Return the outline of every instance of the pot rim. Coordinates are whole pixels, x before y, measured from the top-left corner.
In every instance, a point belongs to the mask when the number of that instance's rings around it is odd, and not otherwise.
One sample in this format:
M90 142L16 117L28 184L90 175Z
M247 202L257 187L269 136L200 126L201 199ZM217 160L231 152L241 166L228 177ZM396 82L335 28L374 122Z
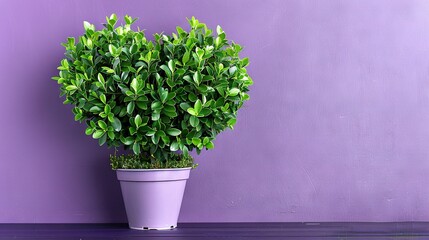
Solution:
M191 167L188 167L184 168L171 168L153 169L117 169L114 171L129 172L145 172L162 171L177 171L190 170L193 168Z

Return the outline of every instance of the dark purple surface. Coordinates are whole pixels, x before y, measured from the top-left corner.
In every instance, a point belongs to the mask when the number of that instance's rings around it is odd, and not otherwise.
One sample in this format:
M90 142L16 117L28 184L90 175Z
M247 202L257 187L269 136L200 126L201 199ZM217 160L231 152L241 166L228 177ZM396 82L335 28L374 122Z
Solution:
M63 106L56 83L49 78L57 73L56 68L65 50L59 45L69 36L77 36L83 32L82 21L87 20L99 26L113 12L140 17L136 25L146 29L148 34L164 31L171 34L176 25L186 26L185 17L195 16L213 28L219 23L230 38L245 46L243 54L251 59L249 71L255 83L251 90L251 99L239 114L235 131L228 131L218 136L215 149L198 157L199 168L192 172L185 194L180 222L339 221L429 221L429 2L424 0L221 0L210 1L190 0L130 0L124 1L102 0L39 0L35 1L13 0L0 0L0 128L0 223L72 223L125 222L126 218L118 183L108 164L108 151L84 134L84 126L74 122L70 106Z
M429 222L409 222L407 223L187 223L179 224L179 228L171 230L159 231L154 230L150 231L143 231L129 230L126 225L74 224L4 224L0 225L0 239L77 239L81 240L94 239L135 239L139 238L144 239L199 239L203 240L216 239L304 239L407 239L425 239L429 238Z

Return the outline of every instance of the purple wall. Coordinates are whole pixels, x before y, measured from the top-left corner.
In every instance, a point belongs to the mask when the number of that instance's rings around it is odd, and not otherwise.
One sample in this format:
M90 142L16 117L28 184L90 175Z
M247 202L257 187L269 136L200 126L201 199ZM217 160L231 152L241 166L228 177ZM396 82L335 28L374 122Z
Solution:
M200 167L193 172L186 191L180 220L185 222L212 221L388 221L429 220L429 2L401 0L250 1L246 0L183 1L121 1L51 0L29 1L1 0L0 5L0 122L2 138L0 148L0 222L124 222L125 216L119 186L108 162L108 150L98 147L97 142L84 135L84 126L74 122L69 106L63 106L56 83L50 80L64 51L60 44L68 36L76 36L83 33L82 20L99 24L113 12L141 17L137 24L146 29L149 34L162 31L171 33L177 25L186 26L185 18L194 15L211 27L220 24L230 38L246 47L242 54L251 58L250 72L255 83L251 91L251 100L240 113L236 130L223 133L218 138L215 149L198 157Z

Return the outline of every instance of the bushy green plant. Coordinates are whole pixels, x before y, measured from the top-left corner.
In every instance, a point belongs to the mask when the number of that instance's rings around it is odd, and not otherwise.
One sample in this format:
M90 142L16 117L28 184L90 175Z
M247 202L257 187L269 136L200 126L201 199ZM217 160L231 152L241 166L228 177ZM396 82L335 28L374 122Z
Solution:
M189 32L177 26L177 32L170 35L154 34L154 41L147 40L142 30L133 31L130 26L137 20L129 16L123 17L126 24L116 27L117 16L112 13L103 29L97 31L92 23L84 22L85 34L79 37L79 42L70 37L63 45L66 49L65 57L58 68L59 76L52 78L60 84L61 96L65 96L64 104L72 104L76 121L85 121L87 125L86 134L98 139L100 146L106 143L110 147L120 147L131 148L136 155L144 154L160 161L177 158L178 152L186 156L195 148L198 154L203 148L210 149L214 147L213 141L217 135L228 127L232 129L236 122L237 111L249 97L247 93L252 82L245 68L249 62L248 58L240 58L239 53L243 48L239 45L228 41L224 32L220 26L216 27L217 36L205 25L193 17L188 20L190 27ZM128 157L131 162L144 157ZM118 161L118 156L111 161Z

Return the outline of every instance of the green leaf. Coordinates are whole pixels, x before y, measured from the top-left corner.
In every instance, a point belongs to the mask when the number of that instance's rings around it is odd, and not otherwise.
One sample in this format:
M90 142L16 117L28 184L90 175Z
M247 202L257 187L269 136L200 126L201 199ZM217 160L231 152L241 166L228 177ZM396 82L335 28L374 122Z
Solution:
M195 116L191 116L190 119L190 123L192 127L196 127L199 123L199 119Z
M169 105L165 105L163 109L167 112L175 112L176 110L177 109L173 106Z
M220 27L222 26L217 25L216 30L217 34L220 34L224 32L222 28Z
M86 46L90 49L94 48L93 47L93 43L91 39L89 37L86 42Z
M110 137L110 141L111 140L115 139L115 135L114 132L110 131L107 132L109 139Z
M106 104L106 96L103 94L101 94L100 97L101 102L105 104Z
M82 118L82 114L78 113L80 114L76 114L74 119L76 120L74 121L78 121Z
M132 137L129 137L125 138L121 137L121 142L125 145L131 145L134 141Z
M145 59L145 60L148 64L151 60L152 58L152 52L150 51L146 54Z
M172 92L170 94L169 92L166 100L169 101L167 100L172 100L176 95L176 93Z
M186 33L185 32L180 26L177 26L176 29L178 34L181 35L182 33Z
M98 123L98 126L104 130L108 129L107 128L107 124L102 120L100 120L96 123Z
M131 97L135 95L132 91L128 90L126 90L125 93L127 96Z
M114 73L116 72L112 69L108 67L102 67L102 69L106 71L106 72L110 74Z
M104 131L100 130L96 130L93 134L93 138L95 139L99 139L100 138L104 135Z
M106 142L107 138L107 134L104 134L104 136L103 134L101 138L99 138L99 145L101 146Z
M236 119L234 118L227 121L228 126L230 126L230 127L235 125L236 123Z
M223 70L224 66L222 63L219 63L218 68L220 72Z
M111 15L109 19L110 20L115 20L116 22L117 18L117 17L115 13L111 14Z
M170 147L170 151L174 152L178 150L179 150L179 144L175 141L171 143Z
M168 65L168 66L172 73L175 71L175 62L173 60L169 60Z
M130 16L126 15L124 16L124 20L128 26L129 25L132 23L132 18Z
M192 143L196 146L200 144L201 143L201 139L197 138L192 138Z
M216 37L215 40L215 46L217 47L221 46L222 41L220 37Z
M242 97L242 100L245 101L250 99L250 96L248 94L244 93Z
M147 108L147 102L141 101L137 101L136 103L137 107L143 110L146 110Z
M194 109L197 115L199 115L197 114L201 111L202 107L202 103L198 98L197 100L194 104Z
M108 121L112 123L113 121L114 123L114 114L113 113L109 113L108 116Z
M143 62L140 61L136 63L135 66L136 67L143 67L141 66L146 67L147 67L147 64Z
M89 111L93 113L98 113L102 111L102 109L101 108L97 106L92 106L94 107L91 107Z
M190 76L187 75L183 77L183 79L189 82L192 82L193 81Z
M164 112L163 110L164 115L168 116L170 118L174 118L178 116L179 115L175 112L169 112L164 110Z
M166 102L168 95L168 91L162 91L160 95L161 100L164 104Z
M181 148L183 156L184 155L185 156L189 156L189 151L187 146L183 146L183 148Z
M231 90L230 88L228 95L230 96L234 96L239 95L237 94L241 91L237 88L232 88Z
M130 128L129 126L129 131L130 135L135 135L136 131L137 131L135 127L131 126Z
M65 68L65 70L69 69L68 59L67 61L67 59L63 59L61 62L61 64L64 69L61 69L64 70Z
M106 104L108 105L105 105L104 109L104 113L109 114L111 113L111 109L110 105Z
M191 105L187 104L189 103L184 102L180 103L179 107L180 106L184 111L187 111L187 109L191 108Z
M197 47L196 50L197 54L199 59L202 59L204 55L204 50Z
M160 136L166 136L166 133L162 130L158 130L156 134Z
M103 86L105 84L105 80L101 73L98 73L98 80Z
M123 33L123 29L120 25L120 27L118 27L114 30L117 30L114 32L118 35L122 35ZM116 23L116 21L114 20L109 20L108 22L111 28L115 28L114 27Z
M160 113L158 112L153 112L151 116L152 121L156 121L160 119Z
M152 136L157 132L154 130L149 130L146 132L146 136Z
M214 146L213 142L210 142L205 145L207 149L213 149L214 147Z
M210 75L206 75L201 79L204 81L210 81L214 80L214 77Z
M66 87L66 90L71 91L78 89L77 87L73 85L70 85Z
M249 62L249 59L247 58L243 58L241 61L241 66L244 67L248 66Z
M92 30L94 31L94 29L93 29L91 24L89 22L85 21L83 22L84 26L84 28L87 32L89 28L89 30Z
M210 115L212 111L210 109L206 108L202 109L199 113L199 117L200 115L204 117Z
M75 38L73 37L68 37L68 43L69 47L71 47L75 45Z
M221 110L224 112L226 112L229 108L229 103L226 103L222 108L221 106Z
M164 69L164 71L169 78L171 78L172 74L169 68L165 65L161 65L160 67L163 71Z
M183 56L182 59L182 63L185 65L189 60L190 56L190 52L188 51L186 51Z
M188 108L187 111L188 113L194 116L197 116L198 115L193 108Z
M134 119L135 124L138 128L142 123L142 119L140 115L138 114Z
M156 101L151 104L151 109L154 110L161 110L162 108L162 103L158 101Z
M134 91L134 93L137 93L138 91L138 83L136 78L135 77L132 81L130 87L131 85L131 87Z
M117 48L111 44L109 44L108 48L111 55L116 57Z
M138 50L138 46L134 44L132 44L129 51L130 51L131 54L133 54L137 53Z
M200 84L201 80L202 76L201 78L201 73L197 71L196 71L193 76L193 78L194 82L198 85Z
M155 134L153 135L152 135L151 139L154 144L158 144L159 142L159 135Z
M128 103L127 108L127 112L128 114L132 114L134 110L135 106L135 105L134 101L132 101Z
M118 132L122 129L122 125L121 121L117 118L115 116L113 123L112 121L112 125L115 131Z
M91 135L94 131L94 129L90 127L88 127L87 129L86 127L85 134L87 135Z
M170 143L170 138L167 136L161 136L159 137L163 140L161 141L167 145Z
M139 153L140 155L140 144L139 144L135 142L133 145L132 149L133 149L134 154L138 155Z
M233 74L237 71L237 67L233 66L234 67L229 68L229 70L228 70L230 75L235 75Z
M166 133L171 136L177 136L181 134L181 131L179 129L175 128L171 128L167 130L166 129Z
M196 95L192 92L191 91L188 95L188 99L192 102L194 102L198 99Z

